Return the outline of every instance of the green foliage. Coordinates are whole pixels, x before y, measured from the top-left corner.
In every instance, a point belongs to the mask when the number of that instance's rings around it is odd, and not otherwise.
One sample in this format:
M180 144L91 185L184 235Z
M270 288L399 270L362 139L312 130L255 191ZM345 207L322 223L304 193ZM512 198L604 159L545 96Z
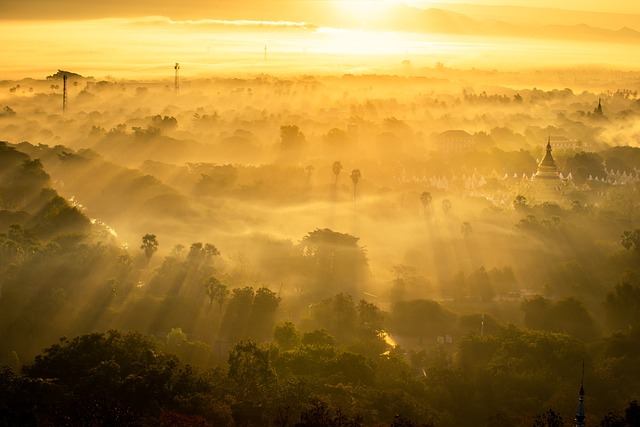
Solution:
M214 301L218 303L220 308L220 312L222 312L222 307L224 303L227 299L230 293L226 285L223 284L216 278L212 276L206 279L204 286L207 294L210 300L210 308Z
M400 301L393 304L389 320L389 330L397 334L419 339L421 345L425 339L429 342L436 343L436 336L443 336L451 331L456 315L445 309L442 305L435 301L427 300L413 300L411 301Z
M614 329L625 329L631 327L640 328L640 281L637 273L629 273L624 276L622 282L616 285L613 290L607 295L605 303L608 325Z
M273 336L276 344L284 351L291 350L299 344L301 339L300 334L296 329L295 325L291 322L285 322L275 326Z
M636 256L640 256L640 229L635 229L630 231L627 230L623 232L621 239L621 243L624 248L628 251L633 252Z
M181 328L172 328L166 337L166 350L179 356L182 361L198 366L206 366L211 358L211 348L205 343L198 341L190 341L182 330Z
M360 427L362 423L361 417L355 416L357 417L351 418L343 415L340 409L334 410L325 402L316 398L312 398L300 416L300 422L296 423L294 427Z
M244 339L251 338L262 341L267 339L271 336L275 322L275 315L279 305L280 300L275 293L264 287L260 288L255 292L252 287L234 288L222 320L221 332L226 339L232 343Z
M59 196L55 196L41 208L32 218L28 223L34 233L44 238L50 238L57 235L66 234L87 234L91 226L89 219L75 207L71 207L66 200Z
M182 365L175 356L164 354L158 347L156 342L138 333L131 332L124 334L114 330L101 334L96 333L69 339L63 338L60 342L44 350L43 354L35 358L35 364L23 367L23 379L17 391L28 390L39 384L39 391L30 395L23 395L18 398L39 403L37 410L27 416L34 417L44 416L55 424L64 424L65 418L71 416L78 422L103 423L107 422L124 423L137 423L146 417L156 417L160 415L160 408L170 406L183 411L189 406L189 401L196 393L209 392L211 387L200 380L199 375L189 367ZM56 411L48 412L53 404L60 405ZM47 393L48 397L44 398L42 393Z
M349 234L337 232L327 229L316 229L305 236L301 241L298 246L302 259L301 272L315 282L310 290L311 295L317 295L326 296L327 292L334 293L338 291L353 293L364 283L368 274L368 261L365 250L358 245L358 238Z
M595 340L598 336L594 320L590 314L579 301L573 298L568 298L555 302L549 300L540 296L526 300L521 303L521 308L524 312L524 325L529 328L544 330L555 332L565 332L585 342L589 342Z

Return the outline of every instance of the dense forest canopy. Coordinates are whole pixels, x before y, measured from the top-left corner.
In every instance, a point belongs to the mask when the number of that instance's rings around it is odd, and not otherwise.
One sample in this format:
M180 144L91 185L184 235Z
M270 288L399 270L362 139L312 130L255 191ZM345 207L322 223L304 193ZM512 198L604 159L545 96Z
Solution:
M580 386L584 386L588 425L638 425L640 360L640 151L636 129L640 113L634 73L616 80L624 86L541 89L520 84L537 76L434 67L426 78L396 75L290 76L260 75L249 78L186 79L177 92L170 81L95 80L62 70L47 79L0 83L0 365L0 425L83 425L348 426L569 425L575 416ZM533 191L547 142L559 171L552 201ZM63 115L58 75L70 75L68 109ZM584 70L584 74L606 76L606 70ZM487 86L483 77L504 82Z

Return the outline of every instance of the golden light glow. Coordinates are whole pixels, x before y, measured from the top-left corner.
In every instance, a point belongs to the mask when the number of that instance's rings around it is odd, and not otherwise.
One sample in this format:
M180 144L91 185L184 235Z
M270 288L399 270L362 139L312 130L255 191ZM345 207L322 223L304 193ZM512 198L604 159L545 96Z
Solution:
M403 2L400 0L339 0L337 3L339 11L337 12L348 14L355 21L367 22L371 21L384 19L385 15L390 9L393 6Z

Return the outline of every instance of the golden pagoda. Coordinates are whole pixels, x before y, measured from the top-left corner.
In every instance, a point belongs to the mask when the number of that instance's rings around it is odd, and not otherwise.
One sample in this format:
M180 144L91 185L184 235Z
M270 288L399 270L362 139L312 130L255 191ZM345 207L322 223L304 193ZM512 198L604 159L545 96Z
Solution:
M529 197L538 202L554 202L559 203L562 199L562 195L561 188L563 184L559 174L558 169L552 155L552 149L549 138L546 148L546 153L539 165L536 173L533 178L529 191Z

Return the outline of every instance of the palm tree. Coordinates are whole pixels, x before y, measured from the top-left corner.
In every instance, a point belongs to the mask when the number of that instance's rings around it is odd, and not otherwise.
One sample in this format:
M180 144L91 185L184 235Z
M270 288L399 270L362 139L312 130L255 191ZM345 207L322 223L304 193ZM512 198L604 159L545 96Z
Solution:
M332 168L333 172L335 176L334 191L334 197L337 193L337 184L339 175L343 167L342 166L340 161L334 161Z
M157 250L159 244L155 234L145 234L142 239L142 244L140 247L145 253L145 255L149 263L150 259Z
M426 214L428 206L429 206L432 200L432 197L430 192L422 192L420 196L420 200L423 206L424 213Z
M312 165L308 165L305 169L307 180L307 184L310 184L311 180L311 177L315 169Z
M351 178L353 182L354 186L354 204L356 200L356 191L358 182L361 177L361 173L359 169L353 169L351 173Z

